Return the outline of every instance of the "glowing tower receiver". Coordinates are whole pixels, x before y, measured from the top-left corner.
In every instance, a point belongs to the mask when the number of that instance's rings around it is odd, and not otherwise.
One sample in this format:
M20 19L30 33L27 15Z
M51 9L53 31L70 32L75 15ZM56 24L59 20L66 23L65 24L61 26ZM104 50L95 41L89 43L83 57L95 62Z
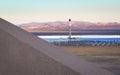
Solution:
M67 38L71 39L71 25L72 27L71 19L69 19L69 37Z

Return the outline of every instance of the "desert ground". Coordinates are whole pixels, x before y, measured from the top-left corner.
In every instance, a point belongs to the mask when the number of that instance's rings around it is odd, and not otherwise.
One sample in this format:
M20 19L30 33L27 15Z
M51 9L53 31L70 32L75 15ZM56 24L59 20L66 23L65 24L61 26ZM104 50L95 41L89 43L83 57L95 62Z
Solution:
M91 56L95 55L99 56L98 55L106 56L110 56L108 55L113 56L120 56L120 46L81 46L77 47L71 46L61 46L61 47L70 52L71 52L76 55L81 56L88 56L93 55Z
M84 46L77 47L69 46L65 47L61 46L61 47L70 52L78 56L79 57L83 58L83 59L95 64L96 65L100 67L108 70L114 73L116 74L114 75L120 75L120 46L86 46L82 47Z

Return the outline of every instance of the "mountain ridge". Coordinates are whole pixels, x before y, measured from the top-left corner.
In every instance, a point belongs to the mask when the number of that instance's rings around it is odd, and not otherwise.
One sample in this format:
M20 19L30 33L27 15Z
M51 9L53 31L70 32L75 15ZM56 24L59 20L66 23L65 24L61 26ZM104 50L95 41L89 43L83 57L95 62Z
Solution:
M53 22L34 22L22 24L19 25L20 28L21 26L21 28L30 32L35 32L50 31L68 31L69 29L68 22L66 21L57 21ZM120 23L116 22L110 22L106 23L100 22L96 23L81 21L72 21L72 29L73 31L86 30L120 30Z

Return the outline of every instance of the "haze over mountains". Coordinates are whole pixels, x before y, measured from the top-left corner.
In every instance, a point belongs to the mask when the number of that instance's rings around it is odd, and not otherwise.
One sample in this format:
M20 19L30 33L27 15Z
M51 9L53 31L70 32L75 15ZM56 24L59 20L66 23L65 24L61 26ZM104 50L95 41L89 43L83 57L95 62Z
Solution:
M68 31L69 30L68 23L69 22L61 21L57 21L55 22L47 22L41 23L37 22L27 23L19 25L20 27L30 32L41 32L46 31L44 32L55 31ZM100 23L95 23L80 21L72 21L72 29L73 31L86 30L120 30L120 23L116 22L102 23L98 22Z

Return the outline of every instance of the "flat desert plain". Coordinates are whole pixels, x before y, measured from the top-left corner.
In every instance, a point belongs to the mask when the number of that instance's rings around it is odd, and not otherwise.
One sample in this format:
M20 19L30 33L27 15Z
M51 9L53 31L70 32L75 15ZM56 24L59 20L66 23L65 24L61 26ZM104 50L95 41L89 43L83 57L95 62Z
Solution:
M61 46L61 47L79 57L83 58L83 59L95 64L96 65L100 67L108 70L116 74L116 75L120 75L120 46L82 46L78 47L70 46Z

